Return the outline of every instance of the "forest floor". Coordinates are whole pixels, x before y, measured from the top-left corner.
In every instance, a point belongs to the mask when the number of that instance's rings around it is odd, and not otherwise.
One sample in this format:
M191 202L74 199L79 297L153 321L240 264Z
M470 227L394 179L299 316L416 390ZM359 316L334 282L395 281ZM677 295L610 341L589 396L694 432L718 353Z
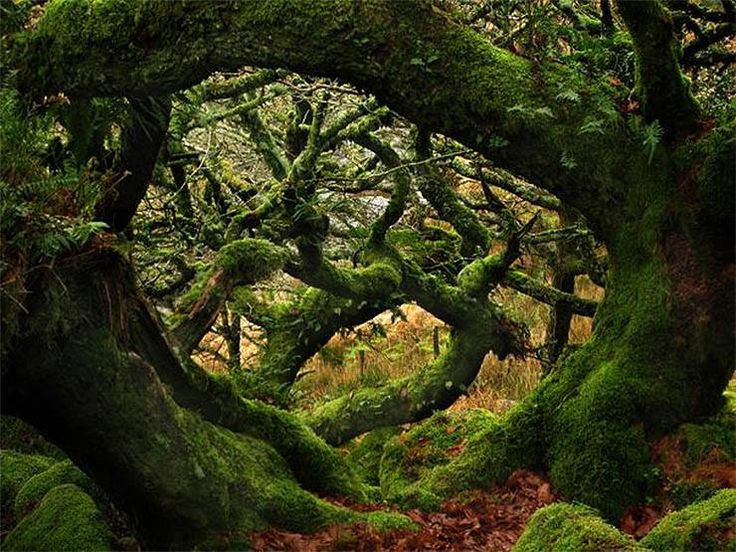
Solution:
M463 494L445 502L437 512L425 513L415 509L404 513L418 525L417 531L397 530L382 533L370 525L335 525L313 534L294 533L273 528L250 536L255 551L280 550L292 552L441 550L470 552L511 550L536 510L558 500L564 500L543 475L519 469L504 484ZM297 408L308 408L365 386L376 386L419 370L433 359L437 345L442 346L448 337L448 329L432 315L413 305L404 305L399 313L386 312L351 332L334 336L323 350L306 363L294 388L292 398ZM705 490L736 487L736 466L729 456L716 446L693 462L689 455L687 439L673 435L654 443L651 453L663 476L661 496L653 496L648 503L629 509L616 525L636 539L643 538L668 512L683 506L673 502L671 497L679 493L690 496L688 502ZM534 389L541 378L542 364L536 357L514 358L502 361L489 353L472 387L448 410L456 412L479 408L502 414ZM499 301L528 323L532 346L544 344L549 310L546 306L504 289ZM586 341L592 332L592 319L574 315L570 332L570 345ZM600 301L604 291L585 278L578 278L576 294ZM241 342L241 358L257 366L258 334ZM324 497L332 502L359 511L390 510L391 506L384 504L355 504L344 498ZM208 370L225 373L225 364L204 356L198 359ZM736 413L736 383L735 379L729 388L732 410ZM212 349L226 349L222 340L210 333Z
M348 550L377 552L384 551L434 550L453 551L509 551L520 536L532 514L538 509L557 500L557 496L546 479L532 472L520 470L513 473L504 485L490 490L467 493L462 498L447 500L437 512L426 513L416 510L405 512L420 528L416 531L400 530L381 533L369 525L337 525L313 534L301 534L271 529L251 536L251 542L255 551L281 550L292 552L314 552ZM376 505L353 505L343 499L332 501L362 511L383 510L386 506Z

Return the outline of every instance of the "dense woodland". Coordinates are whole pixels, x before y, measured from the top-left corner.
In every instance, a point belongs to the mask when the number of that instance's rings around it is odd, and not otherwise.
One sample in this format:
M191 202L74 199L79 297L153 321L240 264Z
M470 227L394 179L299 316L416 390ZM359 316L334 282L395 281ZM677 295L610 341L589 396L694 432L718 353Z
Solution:
M0 0L0 268L2 321L0 367L0 548L7 550L731 550L736 549L736 390L734 372L736 128L736 3L727 0Z

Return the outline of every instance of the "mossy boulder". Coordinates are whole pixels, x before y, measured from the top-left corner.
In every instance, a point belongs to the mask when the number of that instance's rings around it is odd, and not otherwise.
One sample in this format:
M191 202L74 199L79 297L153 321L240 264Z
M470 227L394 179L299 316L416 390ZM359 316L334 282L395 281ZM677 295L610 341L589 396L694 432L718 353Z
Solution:
M17 519L21 519L31 511L45 496L51 489L64 484L73 484L90 494L95 492L94 485L87 475L77 468L69 459L55 464L48 469L31 477L20 489L15 497L14 512Z
M645 550L631 538L603 520L597 511L584 505L561 503L556 503L538 510L532 517L524 532L513 548L513 552L564 551L588 552L615 551L641 551Z
M52 459L44 456L36 455L31 455L5 450L0 450L0 508L4 512L12 510L12 506L18 492L25 483L34 476L50 468L56 462Z
M346 460L353 466L357 474L367 483L371 485L379 485L379 475L381 458L382 458L385 444L401 430L397 427L386 427L377 429L367 434L350 447Z
M736 524L736 489L726 489L719 492L710 499L695 503L681 510L667 515L640 543L655 550L681 551L696 550L700 551L711 550L736 550L736 535L734 531Z
M416 507L426 510L432 510L439 506L438 497L432 493L426 493L414 483L420 481L435 468L447 464L463 450L469 438L496 423L496 418L491 412L483 409L471 409L459 412L441 411L402 434L392 438L385 445L380 464L379 476L382 495L388 500L407 507Z
M3 543L3 550L14 551L30 550L43 551L92 551L111 550L113 538L93 500L77 486L72 484L58 486L48 492L37 508L24 518L6 538Z

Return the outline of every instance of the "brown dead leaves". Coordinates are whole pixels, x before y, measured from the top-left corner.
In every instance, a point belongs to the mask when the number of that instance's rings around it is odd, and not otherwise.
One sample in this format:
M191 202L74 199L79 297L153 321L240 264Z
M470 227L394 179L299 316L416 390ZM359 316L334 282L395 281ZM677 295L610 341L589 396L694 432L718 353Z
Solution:
M465 551L510 550L522 532L532 514L539 508L555 501L557 497L548 481L541 476L531 472L520 470L513 473L503 486L487 491L475 491L467 494L461 499L446 501L438 512L426 513L415 510L406 513L419 527L418 531L403 530L380 533L368 525L337 525L316 533L308 535L293 533L272 529L252 536L252 548L257 551L277 550L307 552L338 551L348 550L363 551L411 551L418 550ZM381 509L377 506L354 506L343 499L336 499L332 501L361 511Z

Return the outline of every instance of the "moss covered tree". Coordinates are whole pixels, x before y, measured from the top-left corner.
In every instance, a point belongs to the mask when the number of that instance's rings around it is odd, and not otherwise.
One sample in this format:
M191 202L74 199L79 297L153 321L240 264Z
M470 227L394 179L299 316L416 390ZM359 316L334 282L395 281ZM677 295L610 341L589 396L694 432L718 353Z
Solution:
M505 285L560 308L558 316L595 313L595 333L586 344L559 359L532 395L475 435L460 456L391 492L403 503L430 507L457 491L499 481L519 466L546 470L562 493L616 518L627 506L641 502L653 483L648 443L687 421L716 413L734 366L734 142L732 121L711 119L694 98L681 64L721 63L704 57L714 40L682 54L672 13L658 0L618 0L614 19L565 14L597 39L635 54L633 89L610 74L586 70L586 58L557 60L503 48L472 27L483 14L421 0L208 2L53 0L5 35L9 78L23 99L8 100L7 111L60 109L82 179L97 185L98 199L88 214L54 204L61 228L75 217L93 221L72 227L63 248L9 239L3 277L2 409L32 423L62 449L130 515L148 547L236 546L242 533L272 524L305 531L333 522L367 520L387 527L405 524L401 516L353 513L318 499L309 491L368 499L373 493L330 446L377 427L416 421L452 403L470 384L489 350L501 357L525 352L524 332L488 294ZM338 331L404 302L415 302L453 327L447 350L423 371L376 390L361 390L300 416L243 396L242 391L192 364L189 355L223 312L239 312L263 327L269 340L257 381L244 386L246 393L272 395L293 382L302 363ZM184 235L195 230L192 201L180 169L195 160L182 141L189 125L201 124L201 115L186 109L193 103L235 97L240 101L212 117L235 117L255 141L273 184L249 209L229 206L219 175L207 167L208 195L221 231L203 236L216 255L191 283L195 271L184 265L170 289L188 288L166 328L138 285L122 238L163 161L167 164ZM317 209L321 197L314 183L326 167L319 159L347 140L367 150L390 177L388 200L365 234L354 268L328 259L323 252L330 220ZM606 272L595 255L581 255L571 272L586 272L607 286L600 306L540 282L513 267L523 244L546 238L530 235L537 218L518 220L491 191L493 185L581 223L574 231L580 239L592 232L608 251ZM327 118L328 95L295 101L283 135L276 138L255 109L280 91L253 94L288 71L346 82L376 97L337 117ZM443 233L440 247L454 252L446 275L432 273L428 246L417 255L399 246L396 227L415 191L453 231ZM280 269L312 287L292 305L268 306L248 287ZM505 221L500 247L481 216L448 185L450 170L481 183L487 215ZM12 201L35 199L39 171L32 165L3 168ZM414 124L409 147L398 151L375 130L393 117L388 108ZM447 168L427 161L437 153L437 134L460 143L474 163L458 158ZM733 31L732 10L712 11L720 37ZM6 232L32 229L27 212L14 212ZM266 70L229 78L207 78L215 73L236 72L245 65ZM296 312L307 333L287 323Z

